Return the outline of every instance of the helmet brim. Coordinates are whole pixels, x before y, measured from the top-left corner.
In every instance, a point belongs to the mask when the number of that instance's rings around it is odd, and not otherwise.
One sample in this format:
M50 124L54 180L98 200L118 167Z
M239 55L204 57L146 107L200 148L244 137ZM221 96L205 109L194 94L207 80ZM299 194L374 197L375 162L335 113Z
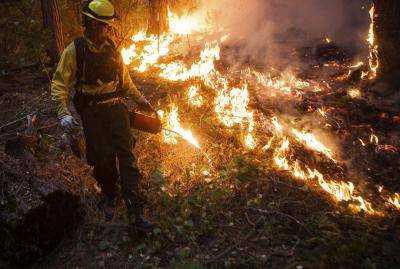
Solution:
M109 19L101 19L96 17L89 13L88 12L82 11L83 14L93 19L107 24L113 27L115 27L115 18Z

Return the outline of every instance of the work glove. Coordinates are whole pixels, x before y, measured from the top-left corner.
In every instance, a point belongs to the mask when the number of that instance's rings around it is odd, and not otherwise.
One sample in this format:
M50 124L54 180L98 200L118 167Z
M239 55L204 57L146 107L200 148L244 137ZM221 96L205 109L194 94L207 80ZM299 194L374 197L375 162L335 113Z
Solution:
M66 130L64 131L70 132L78 128L79 127L79 123L70 115L65 115L61 117L60 118L60 125Z
M150 112L154 112L155 110L146 98L142 96L142 98L141 96L137 102L138 105L141 110Z

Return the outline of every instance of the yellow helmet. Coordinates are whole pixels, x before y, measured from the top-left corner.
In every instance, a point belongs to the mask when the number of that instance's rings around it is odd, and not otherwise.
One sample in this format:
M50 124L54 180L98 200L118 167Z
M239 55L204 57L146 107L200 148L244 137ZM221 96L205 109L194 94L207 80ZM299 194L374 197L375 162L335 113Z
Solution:
M83 14L91 18L108 24L112 24L116 18L115 11L113 4L107 0L93 0L87 3L82 11Z

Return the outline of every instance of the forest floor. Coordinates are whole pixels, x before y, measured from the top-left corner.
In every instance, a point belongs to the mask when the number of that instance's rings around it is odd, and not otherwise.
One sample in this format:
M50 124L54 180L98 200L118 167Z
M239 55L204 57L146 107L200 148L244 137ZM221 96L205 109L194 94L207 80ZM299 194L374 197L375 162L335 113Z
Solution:
M99 189L91 175L91 169L84 161L74 157L69 149L61 146L61 130L57 125L45 131L47 151L36 155L37 175L50 174L65 181L72 191L80 196L85 212L84 220L73 234L65 237L49 256L34 264L31 268L128 268L159 267L200 268L205 266L220 267L318 268L394 268L400 264L400 215L398 209L386 210L382 216L370 215L364 212L355 212L344 202L336 202L328 195L300 180L294 180L290 174L263 165L251 154L242 153L225 168L236 170L233 174L228 171L229 185L205 181L194 184L184 192L171 196L160 191L163 179L162 175L146 172L142 187L149 200L147 216L159 226L151 236L137 238L129 233L124 207L119 200L117 216L110 222L106 221L97 207L99 199ZM349 167L375 184L380 185L392 193L400 191L399 172L399 151L378 150L374 145L361 146L357 140L363 135L368 138L372 131L378 135L381 143L399 147L399 123L397 115L383 108L379 109L369 105L364 98L349 98L346 92L338 92L323 99L325 107L337 107L343 121L343 130L339 133L342 151L346 153ZM28 115L35 110L41 126L51 125L57 121L50 101L47 76L33 68L0 77L0 125ZM148 156L143 154L143 143L149 141L151 135L139 134L137 150L139 163L143 163ZM16 128L0 134L3 143L8 134L12 137ZM155 145L149 156L160 154ZM153 103L158 101L156 94L150 97ZM142 81L137 81L145 88L149 85ZM367 197L374 200L374 193ZM150 90L144 93L149 96Z

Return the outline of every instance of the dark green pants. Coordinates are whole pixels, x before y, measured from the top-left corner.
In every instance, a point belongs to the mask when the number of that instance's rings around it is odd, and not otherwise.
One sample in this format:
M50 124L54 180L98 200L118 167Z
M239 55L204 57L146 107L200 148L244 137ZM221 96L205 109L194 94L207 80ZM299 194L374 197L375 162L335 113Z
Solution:
M137 212L142 210L143 203L140 197L139 188L140 174L133 151L135 144L135 140L130 131L130 123L128 111L124 104L113 104L111 105L96 105L87 107L82 113L81 117L83 122L84 131L86 142L86 151L88 163L94 167L94 176L101 187L103 193L111 198L115 198L117 194L117 182L120 177L122 190L122 196L129 211Z

